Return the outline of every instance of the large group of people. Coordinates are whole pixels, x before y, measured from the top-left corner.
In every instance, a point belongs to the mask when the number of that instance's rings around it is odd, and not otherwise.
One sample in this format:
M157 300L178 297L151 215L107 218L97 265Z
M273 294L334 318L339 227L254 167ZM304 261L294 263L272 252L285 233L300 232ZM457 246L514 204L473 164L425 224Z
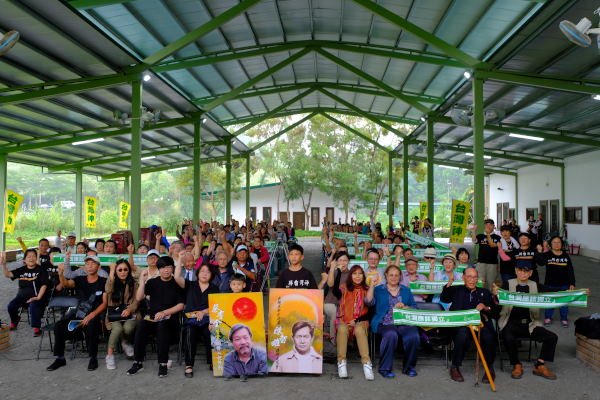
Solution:
M496 235L493 220L487 219L482 233L473 232L473 240L479 247L478 258L472 261L468 250L462 247L440 257L434 247L425 247L421 261L415 256L402 227L384 233L379 224L324 224L323 233L324 266L319 280L303 265L304 249L293 242L288 247L289 266L279 271L275 288L324 290L325 337L336 345L339 378L348 378L348 342L355 338L366 380L375 379L368 337L373 336L379 343L378 373L384 378L393 378L395 353L399 341L403 347L402 374L415 378L419 348L427 345L427 333L418 327L394 324L394 309L417 308L423 303L439 303L440 310L478 310L481 314L481 346L492 375L497 343L496 323L513 366L512 377L518 380L524 373L517 351L519 338L526 336L543 343L532 373L548 379L557 379L545 363L553 361L558 336L546 328L552 323L553 309L546 310L542 319L536 309L499 305L497 294L499 287L514 292L531 293L575 289L574 267L560 237L533 246L529 232L513 232L504 225ZM204 347L208 365L212 366L208 296L213 293L236 293L261 290L264 279L268 279L271 254L264 245L264 241L293 237L291 227L285 224L252 223L249 219L243 226L237 220L228 225L186 220L173 243L167 240L167 232L158 228L152 241L128 246L126 256L109 265L101 265L99 256L115 253L117 246L113 240L77 241L74 232L63 239L59 232L53 248L47 239L40 239L37 249L30 249L18 238L24 249L23 266L9 271L4 253L0 257L5 277L18 281L17 295L8 305L11 329L17 329L22 308L28 308L34 336L39 336L45 307L54 296L76 296L79 305L65 314L54 326L54 360L47 370L53 371L66 365L65 342L74 335L83 334L89 357L88 371L98 369L98 345L103 327L107 332L106 369L116 369L119 350L134 362L126 374L133 375L143 371L147 345L151 339L156 343L159 378L168 374L170 345L180 342L183 350L186 377L193 377L197 345ZM248 327L235 325L230 333L236 356L230 356L225 375L242 375L250 363L265 365L266 360L247 344L253 340ZM312 363L323 361L311 346L314 330L312 324L300 323L293 330L295 349L278 359L271 371L286 372L287 366L310 358ZM460 368L472 338L466 326L445 330L454 343L449 377L458 382L464 381ZM443 282L443 290L437 295L413 295L409 283L419 281ZM560 307L560 319L562 327L568 327L568 307ZM70 261L75 253L83 255L84 265L76 268ZM145 255L147 266L135 265L135 253ZM539 285L538 265L546 268L544 285ZM342 231L355 239L351 243L334 235ZM64 253L64 262L54 264L52 255ZM367 262L365 267L352 264L357 255ZM430 264L429 274L419 269L419 262ZM359 241L358 234L368 234L370 239ZM310 373L317 370L309 366L302 371ZM435 268L439 261L443 266L441 270Z

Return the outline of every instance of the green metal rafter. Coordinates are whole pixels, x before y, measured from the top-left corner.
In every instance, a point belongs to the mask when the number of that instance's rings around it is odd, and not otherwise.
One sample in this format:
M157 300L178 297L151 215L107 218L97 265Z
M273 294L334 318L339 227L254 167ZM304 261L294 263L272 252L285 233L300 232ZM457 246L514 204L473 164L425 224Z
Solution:
M298 121L288 126L277 133L270 136L270 137L255 145L250 149L250 152L254 152L262 147L267 144L300 125L309 120L317 114L315 113L311 113Z
M370 143L376 147L388 153L390 152L390 150L376 141L370 138L362 133L356 129L342 122L326 113L319 113L342 128L352 133L362 139Z
M0 152L11 153L63 145L81 141L99 138L108 138L116 136L131 134L131 127L107 131L101 131L95 130L86 132L95 132L88 134L80 134L85 132L79 132L78 134L70 133L60 133L17 143L0 146ZM179 118L157 123L152 125L145 126L142 130L149 131L162 129L194 123L196 119L193 117L189 118ZM65 138L62 136L70 136Z
M105 6L129 2L132 0L71 0L68 4L77 9L88 9Z
M371 0L352 0L357 4L365 8L402 29L412 34L440 50L445 54L463 63L468 66L483 68L488 65L455 47L434 35L417 26L382 6Z
M409 97L405 95L400 91L393 88L382 81L368 74L356 67L336 56L322 49L316 49L317 53L328 59L341 67L346 69L363 79L370 82L381 89L400 100L426 114L431 110L429 108Z
M529 86L568 92L590 94L600 94L600 81L584 80L557 77L553 77L538 75L532 75L512 72L494 71L488 71L478 70L474 73L476 78L486 80L492 80L511 84Z
M434 165L442 165L460 168L468 172L472 171L473 167L471 163L460 162L447 160L439 159L434 158ZM518 173L514 170L500 167L485 167L485 174L502 174L514 176ZM409 156L410 160L413 160L421 162L427 162L427 157Z

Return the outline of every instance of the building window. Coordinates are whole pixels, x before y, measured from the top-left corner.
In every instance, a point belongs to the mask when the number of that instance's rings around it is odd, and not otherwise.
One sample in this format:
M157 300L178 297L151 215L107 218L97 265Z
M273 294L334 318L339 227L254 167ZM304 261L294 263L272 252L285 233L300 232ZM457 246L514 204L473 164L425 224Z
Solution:
M526 208L526 218L528 221L530 217L534 217L532 218L535 219L537 218L538 210L537 208Z
M326 210L326 222L332 223L335 221L334 208L332 207L327 207Z
M255 207L250 207L250 217L252 221L256 222L257 220L257 208Z
M320 208L316 207L312 207L311 210L311 227L317 227L319 226L320 218Z
M272 216L271 211L272 213L272 208L270 207L263 207L263 221L269 223L267 224L271 224L272 220Z
M600 224L600 208L599 206L596 206L592 207L588 207L588 224L593 224L595 225Z
M582 207L565 207L565 221L566 223L575 224L581 224L582 222Z

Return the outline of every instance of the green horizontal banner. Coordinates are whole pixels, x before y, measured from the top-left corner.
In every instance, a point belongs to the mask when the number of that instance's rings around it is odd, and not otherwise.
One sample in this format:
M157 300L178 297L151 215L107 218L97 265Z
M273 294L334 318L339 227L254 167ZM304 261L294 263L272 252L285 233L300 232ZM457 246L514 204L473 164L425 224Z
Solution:
M582 289L567 291L540 293L531 294L527 293L510 292L499 288L498 293L498 297L500 305L509 305L527 308L555 308L563 306L583 307L587 307L587 299L588 301L587 289Z
M402 309L394 308L393 313L394 325L404 325L428 327L457 327L473 325L480 325L481 321L480 312L474 309L470 310L454 311L436 311L409 309Z
M129 260L129 254L99 254L98 257L102 266L107 266L115 262L120 259L124 259ZM70 265L84 265L85 263L86 254L71 254L70 259ZM147 266L147 254L134 254L133 256L135 265L138 266ZM54 254L52 258L52 263L56 265L65 262L65 254Z
M446 281L414 281L410 282L409 286L413 294L440 294L445 286L448 282ZM464 285L464 281L454 281L451 286L460 286ZM477 287L483 287L483 283L480 279L477 283Z
M425 246L432 246L437 249L442 250L448 250L448 247L436 242L433 240L426 237L420 236L406 230L405 234L408 239L413 243L416 243Z

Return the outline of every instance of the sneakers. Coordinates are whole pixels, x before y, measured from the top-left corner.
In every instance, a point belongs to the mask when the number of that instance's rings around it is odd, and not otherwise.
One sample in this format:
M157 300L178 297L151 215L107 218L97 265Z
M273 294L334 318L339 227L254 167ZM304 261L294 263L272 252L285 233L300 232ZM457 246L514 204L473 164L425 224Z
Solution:
M338 365L338 374L339 378L348 378L347 365L346 360L341 360L343 361L338 362L337 367Z
M523 373L523 368L521 364L515 364L511 373L511 377L514 379L519 379L522 377Z
M552 320L549 318L545 318L543 322L544 326L550 326L552 324Z
M411 377L416 377L418 375L415 369L411 367L408 367L403 373L408 376Z
M167 364L166 364L168 369L172 369L174 368L173 366L173 362L170 358L167 362Z
M46 370L49 371L54 371L62 367L66 366L66 360L63 358L58 358L49 366L48 366Z
M124 340L121 341L121 346L126 355L126 356L130 358L134 356L134 350L133 346L126 341Z
M98 367L98 362L96 358L90 358L88 365L88 371L93 371L97 369Z
M127 375L134 375L138 372L143 370L144 368L143 363L139 362L134 362L131 368L127 371Z
M33 328L33 336L36 337L40 337L42 333L40 328Z
M556 380L557 378L556 374L549 370L544 364L540 364L540 365L534 367L533 372L533 374L551 380Z
M363 369L364 375L366 380L374 380L374 375L372 365L371 363L366 363L364 364L363 365Z
M108 370L112 370L116 369L116 366L115 359L114 355L106 355L105 359L106 363L106 367Z
M11 322L9 326L9 330L12 331L13 331L17 330L18 324L19 323Z
M562 320L561 322L561 326L564 328L569 328L569 324L567 320Z
M168 368L167 364L159 364L158 373L158 377L161 378L166 377L168 373Z
M388 379L396 378L394 377L396 376L393 372L389 371L379 371L380 375L385 378Z

